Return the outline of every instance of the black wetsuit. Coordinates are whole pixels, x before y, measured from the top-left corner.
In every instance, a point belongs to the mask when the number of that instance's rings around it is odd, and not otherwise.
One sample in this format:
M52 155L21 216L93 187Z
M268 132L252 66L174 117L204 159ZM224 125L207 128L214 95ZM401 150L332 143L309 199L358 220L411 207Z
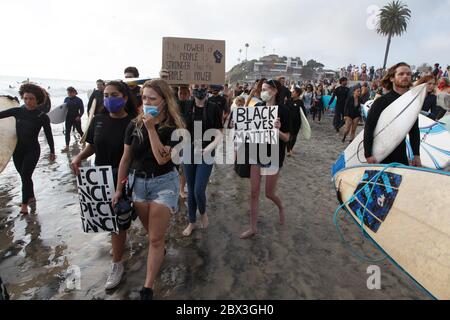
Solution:
M335 110L335 114L333 122L333 124L337 132L344 124L344 119L343 121L345 105L349 93L349 89L350 88L341 86L337 88L336 88L329 103L330 106L333 102L335 98L337 98L337 102Z
M38 140L39 132L43 126L45 133L52 154L55 154L54 143L49 119L46 114L38 110L29 110L24 107L7 109L0 113L0 119L8 117L15 117L16 121L17 144L13 156L14 165L21 177L22 183L22 203L27 204L30 199L34 197L34 193L32 176L40 156L40 145Z
M81 118L84 112L84 107L83 103L81 99L75 96L76 97L66 97L64 101L67 105L68 111L66 118L65 127L65 137L66 145L68 146L70 142L70 134L72 130L72 127L76 127L75 128L82 137L83 133L81 126ZM80 118L77 122L76 118Z
M299 131L300 131L302 123L301 121L300 108L303 110L304 114L306 114L306 110L303 102L300 98L296 100L292 99L290 103L288 104L289 110L289 116L291 120L291 133L290 140L287 144L287 151L290 152L293 148L295 145Z
M365 157L368 158L372 156L373 136L378 120L383 110L400 97L401 95L393 90L376 100L373 104L367 118L364 133L364 141ZM403 140L391 154L384 159L375 159L384 164L397 163L401 163L405 165L409 165L405 140ZM413 126L409 133L410 141L414 156L420 156L420 133L417 120Z

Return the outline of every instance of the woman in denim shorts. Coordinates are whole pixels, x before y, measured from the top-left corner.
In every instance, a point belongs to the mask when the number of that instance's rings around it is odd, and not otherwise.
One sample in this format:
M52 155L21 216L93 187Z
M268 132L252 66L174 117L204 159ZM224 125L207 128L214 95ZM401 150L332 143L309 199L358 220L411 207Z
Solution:
M142 97L144 105L144 113L139 116L131 122L126 131L124 151L119 168L119 182L126 180L128 174L129 184L133 189L133 200L136 211L143 225L148 227L149 250L147 264L147 274L143 288L140 292L142 300L151 300L153 296L153 287L155 279L159 271L165 255L165 237L171 218L171 214L176 212L178 207L179 187L178 175L171 157L171 149L180 142L171 140L173 132L178 129L183 129L184 125L172 90L164 80L153 80L145 83L142 89ZM118 201L122 195L123 189L122 183L118 183L117 190L114 201Z

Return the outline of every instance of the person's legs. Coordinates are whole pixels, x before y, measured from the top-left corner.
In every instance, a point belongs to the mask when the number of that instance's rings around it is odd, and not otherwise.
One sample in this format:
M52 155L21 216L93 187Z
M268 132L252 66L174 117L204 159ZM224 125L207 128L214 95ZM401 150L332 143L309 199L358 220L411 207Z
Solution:
M346 138L349 133L351 129L352 123L352 119L349 117L345 117L345 128L344 135L342 141L343 142L345 142Z
M40 148L35 148L30 150L23 155L23 159L22 164L20 171L22 182L22 205L27 205L31 201L35 201L33 181L32 180L32 176L39 160L40 154Z
M22 198L21 209L21 213L26 214L28 213L28 207L26 202L26 198L24 201L25 195L25 191L24 180L22 176L22 171L23 163L25 156L24 152L16 151L13 155L13 162L15 166L15 167L21 178L22 184Z
M351 140L352 142L355 138L357 128L361 119L360 117L357 118L352 120L351 135Z
M251 165L251 178L250 176L251 184L251 202L250 207L251 205L250 214L250 229L242 233L240 237L242 239L246 239L251 237L257 234L257 220L259 209L259 198L261 178L261 168L257 165Z
M149 223L148 228L149 232L148 236L149 240L149 247L147 265L147 273L144 285L144 288L148 288L152 289L154 285L154 282L158 274L164 258L165 242L165 237L170 221L171 215L170 210L167 206L153 202L149 206Z
M113 259L113 263L118 263L122 261L123 254L126 240L127 232L128 231L123 230L119 230L119 234L112 233L111 238L112 249Z
M293 149L296 143L298 135L298 133L296 134L292 134L289 141L287 145L288 145L288 152L290 156L291 154L291 157L293 153Z
M71 133L73 124L73 120L71 119L66 119L65 126L65 138L66 146L60 151L64 152L69 150L70 138Z
M336 105L335 112L333 122L333 126L338 133L341 126L341 112L339 107L337 106Z
M84 134L82 130L81 124L81 120L79 121L75 121L74 126L76 130L79 134L82 138Z
M279 176L279 171L277 174L268 176L266 178L266 182L265 191L266 197L274 202L277 206L279 210L279 215L280 223L282 226L285 222L285 219L284 210L281 199L275 194L277 185L277 183Z
M180 189L180 196L182 199L186 199L187 197L186 193L185 192L186 180L184 172L183 165L180 165L179 173Z
M194 164L183 164L186 181L188 188L188 213L189 223L187 227L183 232L183 236L190 236L192 232L195 228L196 221L197 205L196 199L194 191L195 189L196 173L198 165Z
M206 164L202 164L197 166L196 176L195 177L195 181L194 194L195 198L201 218L203 228L207 228L209 223L208 222L208 217L206 211L206 190L213 167L213 165Z

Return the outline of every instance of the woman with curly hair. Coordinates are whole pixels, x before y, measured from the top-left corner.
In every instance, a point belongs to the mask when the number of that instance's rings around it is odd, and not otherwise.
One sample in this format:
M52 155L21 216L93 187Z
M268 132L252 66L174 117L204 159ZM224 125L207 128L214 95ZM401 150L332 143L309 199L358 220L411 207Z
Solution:
M33 173L40 157L40 145L38 139L39 133L43 127L50 149L50 160L54 162L55 156L54 143L50 124L50 120L46 114L38 110L38 106L44 103L47 98L44 90L39 86L32 84L25 84L20 87L19 94L26 104L21 107L13 108L0 112L0 119L11 117L15 117L16 121L17 144L13 156L14 164L22 180L22 193L21 214L28 214L28 205L35 211L36 197L35 199L32 177Z

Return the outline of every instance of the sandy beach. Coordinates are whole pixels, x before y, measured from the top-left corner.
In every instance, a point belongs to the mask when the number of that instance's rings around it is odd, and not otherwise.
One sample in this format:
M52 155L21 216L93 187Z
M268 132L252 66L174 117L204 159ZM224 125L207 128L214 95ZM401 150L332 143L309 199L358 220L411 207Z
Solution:
M155 288L155 299L294 299L430 299L409 278L390 262L372 263L355 258L341 241L333 223L333 214L338 204L330 175L330 167L345 146L332 128L331 117L326 116L322 123L312 123L313 138L309 141L301 139L297 144L294 157L286 160L277 189L286 207L286 225L278 225L278 213L274 204L265 198L262 187L259 224L259 235L249 240L240 240L238 235L248 227L250 180L239 179L229 165L216 165L208 189L208 211L211 226L206 230L195 230L191 238L184 238L181 234L187 223L185 202L180 200L180 212L173 217L167 241L167 255ZM144 280L148 244L146 235L138 219L134 222L129 234L124 261L126 272L119 288L107 292L103 289L110 266L110 240L107 234L86 234L82 233L75 177L69 169L70 159L80 150L75 148L68 155L58 152L64 145L62 131L55 131L57 161L50 164L47 156L49 152L45 139L41 136L42 156L34 175L35 191L38 203L36 213L25 216L20 215L21 188L20 179L11 161L0 177L0 274L13 299L137 299ZM378 258L384 256L367 240L363 240L358 228L349 219L339 218L343 233L353 251ZM377 264L381 269L381 290L368 290L367 285L367 267ZM65 281L68 268L77 266L81 272L81 289L68 290Z

